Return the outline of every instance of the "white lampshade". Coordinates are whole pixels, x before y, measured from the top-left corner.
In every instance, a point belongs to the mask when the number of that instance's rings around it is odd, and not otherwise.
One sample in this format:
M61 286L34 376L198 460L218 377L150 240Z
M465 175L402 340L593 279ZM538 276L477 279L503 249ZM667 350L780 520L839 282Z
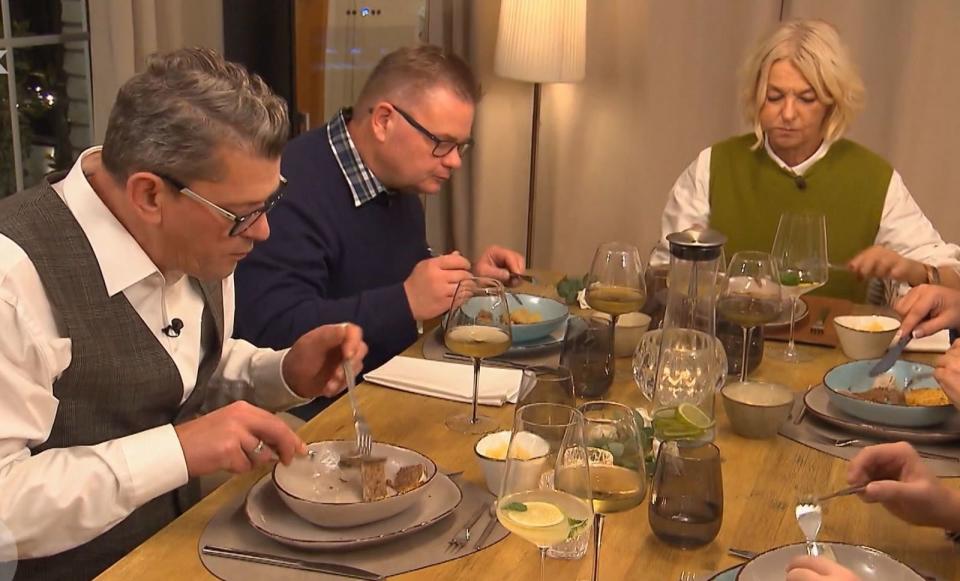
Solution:
M500 76L534 83L576 82L584 79L585 71L586 18L586 0L501 0L499 24L495 58L495 72Z

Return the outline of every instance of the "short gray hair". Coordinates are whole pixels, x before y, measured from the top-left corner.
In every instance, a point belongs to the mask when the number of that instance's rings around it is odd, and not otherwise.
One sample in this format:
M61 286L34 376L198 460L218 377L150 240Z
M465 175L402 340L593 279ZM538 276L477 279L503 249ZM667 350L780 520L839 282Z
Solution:
M447 88L465 102L475 105L481 98L481 88L469 65L459 56L432 45L421 45L413 47L403 47L388 54L381 59L369 76L357 100L357 107L362 114L378 100L410 95L415 98L425 91L438 86Z
M829 144L841 138L862 106L865 92L863 82L837 31L833 26L822 20L795 20L783 23L768 37L759 44L744 66L742 83L742 99L746 120L752 124L758 140L753 147L758 147L763 141L763 134L759 119L759 113L765 101L770 68L779 60L787 60L797 68L814 90L818 100L829 107L823 128L824 138Z
M227 145L269 159L278 158L289 136L290 127L285 102L271 91L260 77L247 71L242 65L226 61L214 50L203 48L188 48L151 56L145 70L135 75L121 87L109 118L102 154L103 163L114 178L123 181L136 171L150 171L186 182L201 179L219 179L222 173L216 150Z

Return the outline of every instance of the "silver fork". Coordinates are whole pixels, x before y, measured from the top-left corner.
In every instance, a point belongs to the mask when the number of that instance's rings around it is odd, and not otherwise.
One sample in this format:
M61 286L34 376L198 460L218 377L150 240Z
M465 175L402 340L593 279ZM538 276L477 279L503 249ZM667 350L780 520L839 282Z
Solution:
M677 581L695 581L695 573L687 571L682 571Z
M819 316L817 320L811 325L810 330L811 334L820 335L824 333L825 329L825 323L829 315L830 309L825 307L821 311Z
M818 438L834 446L839 448L852 446L857 447L873 445L873 442L863 440L855 438L841 439L834 438L821 434L816 434ZM955 456L933 453L917 450L918 455L923 458L944 460L956 462L960 462L960 458Z
M477 522L487 509L487 504L482 504L468 522L448 543L448 551L452 552L456 552L464 548L471 538L472 531Z
M362 457L369 456L372 450L372 435L368 424L359 409L354 393L356 388L353 371L349 361L344 360L343 364L349 396L353 413L356 438L357 453Z

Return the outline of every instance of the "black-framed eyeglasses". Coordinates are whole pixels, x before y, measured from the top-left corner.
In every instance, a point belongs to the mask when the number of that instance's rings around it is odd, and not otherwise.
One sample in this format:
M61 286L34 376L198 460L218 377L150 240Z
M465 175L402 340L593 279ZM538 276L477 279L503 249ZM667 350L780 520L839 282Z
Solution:
M242 215L238 215L223 208L195 192L181 182L169 176L157 173L157 175L177 188L179 192L213 210L234 223L229 232L229 236L233 237L241 234L250 228L257 220L271 211L284 194L287 181L284 177L280 175L280 186L267 199L261 207Z
M458 142L450 140L445 140L438 137L415 120L411 115L392 103L389 105L398 112L409 124L434 143L434 148L431 155L439 158L444 157L455 149L462 158L466 152L474 143L472 139L462 142Z

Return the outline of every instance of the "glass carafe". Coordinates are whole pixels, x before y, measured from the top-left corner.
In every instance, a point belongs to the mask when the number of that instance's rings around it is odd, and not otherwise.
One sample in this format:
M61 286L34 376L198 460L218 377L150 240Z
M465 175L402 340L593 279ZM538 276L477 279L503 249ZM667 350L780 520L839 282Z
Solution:
M727 239L717 231L692 229L668 235L671 257L666 310L657 353L652 412L655 435L661 440L713 441L715 435L714 422L716 392L723 384L727 369L726 355L716 336L716 303L721 283L723 245Z

